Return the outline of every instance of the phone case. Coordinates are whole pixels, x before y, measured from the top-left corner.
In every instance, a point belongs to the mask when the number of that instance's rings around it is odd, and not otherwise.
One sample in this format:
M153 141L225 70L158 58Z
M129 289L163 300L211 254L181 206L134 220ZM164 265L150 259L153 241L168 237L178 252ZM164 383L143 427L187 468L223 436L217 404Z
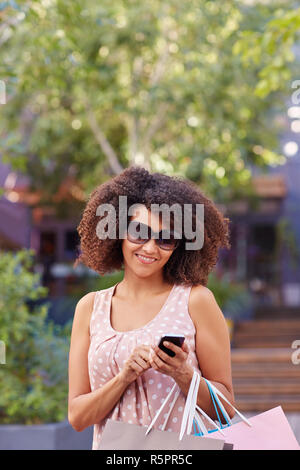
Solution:
M160 340L159 344L158 345L159 348L171 357L175 357L175 353L171 350L163 345L163 342L166 341L171 342L176 345L176 346L181 347L184 341L185 337L182 335L164 335Z

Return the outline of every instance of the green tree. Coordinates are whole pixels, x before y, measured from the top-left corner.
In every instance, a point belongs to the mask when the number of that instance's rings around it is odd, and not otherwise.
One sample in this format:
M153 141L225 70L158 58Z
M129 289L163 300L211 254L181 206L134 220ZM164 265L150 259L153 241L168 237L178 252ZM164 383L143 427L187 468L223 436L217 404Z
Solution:
M68 385L67 364L71 327L70 323L60 327L47 319L48 305L37 305L33 308L29 308L29 302L40 300L46 295L48 290L40 284L39 274L32 273L34 250L22 250L15 253L7 253L1 252L0 261L0 339L6 345L6 357L5 364L0 364L0 424L7 424L11 423L32 424L61 421L67 418L67 405Z
M299 39L300 27L300 7L296 8L297 3L292 2L291 6L295 8L287 9L279 8L275 10L274 15L266 24L263 29L243 31L240 35L240 39L236 43L234 47L234 52L241 55L244 66L249 67L256 66L258 70L258 80L254 91L255 95L265 99L271 92L287 89L287 83L290 87L293 76L297 78L298 64L295 60L295 56L293 49Z
M150 170L182 175L200 183L208 192L224 202L239 194L250 193L251 165L282 164L285 160L278 150L277 136L281 129L276 116L283 108L292 57L290 47L299 34L295 27L291 32L291 23L298 21L294 1L276 1L265 4L227 0L194 0L183 2L179 0L142 2L135 0L100 1L84 0L33 0L23 2L20 11L9 13L16 21L2 30L1 75L7 79L10 98L0 121L3 158L11 161L14 167L30 174L34 185L54 195L62 179L71 173L82 183L87 195L93 187L132 163L143 165ZM274 66L280 74L274 87ZM247 44L255 44L249 51ZM274 34L274 24L279 30Z

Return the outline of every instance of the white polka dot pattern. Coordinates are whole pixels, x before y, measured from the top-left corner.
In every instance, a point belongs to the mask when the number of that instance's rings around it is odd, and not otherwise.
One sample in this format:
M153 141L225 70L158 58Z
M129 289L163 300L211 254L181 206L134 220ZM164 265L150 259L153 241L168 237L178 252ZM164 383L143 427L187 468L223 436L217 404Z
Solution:
M90 327L90 345L88 353L88 364L91 389L93 391L101 387L119 373L132 350L139 344L149 345L158 343L162 335L167 333L184 334L190 350L188 361L195 369L200 370L195 352L195 328L188 310L188 303L190 287L174 285L165 303L158 314L144 327L125 332L120 332L113 329L110 323L110 313L111 299L116 286L96 292ZM122 420L132 424L148 426L156 413L172 388L174 384L173 378L150 367L132 383L128 386L121 398L105 419L94 425L93 445L92 449L98 448L105 425L107 419ZM185 403L185 395L181 392L168 418L165 431L179 432ZM154 428L161 429L175 395L173 395L154 425Z

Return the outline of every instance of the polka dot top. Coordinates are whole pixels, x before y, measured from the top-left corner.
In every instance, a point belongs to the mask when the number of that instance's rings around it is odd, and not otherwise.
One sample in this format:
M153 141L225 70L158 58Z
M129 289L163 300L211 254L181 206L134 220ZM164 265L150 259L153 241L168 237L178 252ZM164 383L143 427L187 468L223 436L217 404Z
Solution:
M163 334L183 334L190 350L187 362L200 372L197 358L195 352L195 328L188 310L188 302L191 286L188 287L174 284L167 299L159 312L152 320L142 327L133 330L121 332L113 329L110 320L111 300L117 284L109 288L96 292L90 323L90 345L88 353L88 365L91 391L100 388L122 370L124 363L135 347L140 344L157 344ZM107 418L145 426L149 425L158 410L175 383L174 379L153 369L149 368L127 387L119 401L106 417L94 426L92 449L97 451L101 437ZM173 401L175 391L179 390L180 392L168 420L165 431L179 432L181 424L186 397L178 386L154 425L154 428L161 429L167 414L169 404Z

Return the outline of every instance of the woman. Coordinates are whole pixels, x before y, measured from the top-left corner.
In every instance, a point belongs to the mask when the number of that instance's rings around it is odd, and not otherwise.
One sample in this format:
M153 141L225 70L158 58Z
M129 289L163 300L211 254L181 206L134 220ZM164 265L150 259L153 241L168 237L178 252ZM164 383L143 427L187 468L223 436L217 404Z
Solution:
M195 369L208 379L234 404L231 372L230 341L226 322L212 292L206 287L208 275L217 262L219 248L223 246L229 248L228 219L224 218L213 203L190 181L157 173L151 174L143 167L131 166L111 180L101 185L92 192L77 230L81 239L81 253L75 264L82 262L102 275L108 272L124 268L124 276L121 282L107 289L88 293L80 299L76 307L72 330L69 360L69 402L68 415L69 421L75 430L80 431L94 424L93 449L98 448L107 418L148 426L176 381L180 393L169 418L166 430L179 432L187 393ZM186 250L185 239L163 238L161 233L159 238L136 237L137 227L152 229L152 233L169 230L168 234L172 236L175 221L173 216L170 229L158 214L150 211L151 204L167 204L169 208L176 203L183 209L184 204L192 204L193 231L196 223L195 204L204 205L204 242L202 248L197 250ZM102 239L97 234L97 225L99 221L96 211L100 204L111 204L116 210L116 233L119 233L120 221L118 214L120 196L127 195L127 206L138 204L138 210L131 216L121 214L126 223L126 237ZM200 380L197 404L215 420L216 415L205 380ZM176 354L171 358L157 346L162 334L184 334L185 340L181 348L171 344L165 345ZM161 429L164 415L156 421L154 427ZM230 417L234 414L230 406L223 404ZM131 229L135 223L136 233Z

